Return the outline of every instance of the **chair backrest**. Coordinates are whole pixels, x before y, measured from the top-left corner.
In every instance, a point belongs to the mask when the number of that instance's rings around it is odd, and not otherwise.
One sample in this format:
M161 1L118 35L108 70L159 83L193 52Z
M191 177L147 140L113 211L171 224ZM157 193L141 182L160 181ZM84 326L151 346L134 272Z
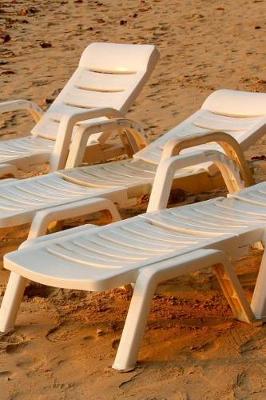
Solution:
M253 117L266 116L266 93L254 93L242 91L223 89L216 91L209 95L202 105L201 109L210 111L216 114L221 114L226 116L239 117Z
M134 158L157 164L160 160L163 149L166 143L173 138L186 138L186 136L197 135L203 134L209 131L224 131L232 134L238 141L242 148L245 149L259 137L252 135L252 129L260 135L265 132L266 116L266 93L254 93L234 90L222 89L214 92L206 98L202 106L198 111L140 151L135 154ZM217 149L217 145L213 144L201 145L201 149L205 148ZM191 150L184 150L184 152L190 152ZM210 173L209 165L206 166ZM260 125L263 130L259 129Z
M134 159L140 159L157 165L160 161L161 157L164 147L168 141L174 138L179 138L183 137L184 138L189 135L193 134L195 135L204 133L207 130L200 127L194 126L193 123L195 119L201 112L199 109L198 111L167 132L155 140L147 146L133 155Z
M59 95L51 105L47 111L33 129L32 134L55 140L61 116L76 111L84 111L92 108L111 107L124 114L132 104L152 72L158 59L159 54L155 46L151 45L120 44L108 43L91 43L84 51L81 57L78 67Z

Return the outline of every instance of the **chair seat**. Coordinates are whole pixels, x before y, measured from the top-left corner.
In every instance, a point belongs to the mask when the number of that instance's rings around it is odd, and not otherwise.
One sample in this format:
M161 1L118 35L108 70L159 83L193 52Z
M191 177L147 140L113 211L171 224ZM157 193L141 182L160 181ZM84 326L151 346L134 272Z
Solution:
M252 204L257 207L256 208L255 214L257 214L261 209L261 215L266 207L265 197L266 195L266 184L265 182L261 182L261 183L254 186L243 189L239 192L234 194L229 195L232 198L241 200L241 202L246 203ZM245 206L249 208L249 205Z
M49 207L85 199L90 199L94 197L107 197L112 199L116 203L123 207L131 205L141 195L149 193L155 176L157 166L153 164L140 160L123 160L110 163L59 171L46 175L29 178L25 180L14 180L9 182L1 187L0 200L0 226L3 227L17 225L31 222L35 213L42 209ZM197 166L180 169L174 177L179 178L185 177L201 172L201 166Z
M121 185L127 187L132 187L132 185L138 185L147 183L151 184L155 175L157 166L153 164L140 160L135 160L128 159L120 161L116 161L105 164L100 164L87 167L82 167L65 170L61 170L57 172L61 176L71 182L90 187L103 187L101 188L112 187L115 185Z
M31 136L27 136L22 138L12 139L0 141L0 155L1 163L14 164L19 168L26 165L30 165L38 163L44 163L48 161L54 146L54 141L53 141L39 137Z
M136 217L126 221L122 221L107 227L98 227L86 232L69 234L66 238L51 239L35 245L33 240L29 249L22 250L17 253L14 262L12 255L8 255L8 269L18 273L27 278L44 284L66 288L71 288L89 290L104 290L108 288L134 282L139 268L186 251L186 249L196 248L210 242L208 238L204 235L192 238L189 234L182 233L178 234L167 229L156 226L143 218Z
M107 197L116 202L126 202L127 195L125 189L117 186L110 188L91 188L75 184L65 180L61 176L56 173L30 178L26 180L14 180L2 185L0 193L0 209L1 213L0 220L0 226L5 227L23 224L30 223L37 212L46 208L62 204L66 204L75 201L97 197Z
M5 267L27 278L44 284L62 287L89 290L103 290L135 281L138 272L140 268L202 248L218 248L231 254L238 253L252 241L253 236L256 241L266 220L266 209L262 207L255 207L238 199L218 198L204 202L181 207L148 213L126 220L117 222L107 226L70 233L65 236L47 238L44 242L40 241L32 242L30 247L10 254L5 257Z
M61 170L57 172L59 174L67 180L76 184L92 187L100 187L105 188L112 187L116 185L122 186L129 189L134 187L147 185L150 187L154 179L157 168L155 164L138 159L128 159L120 161L116 161L105 164L99 164L92 166L81 167L65 170ZM184 168L176 172L175 177L176 179L198 174L206 171L207 166L211 163L203 163L198 165Z

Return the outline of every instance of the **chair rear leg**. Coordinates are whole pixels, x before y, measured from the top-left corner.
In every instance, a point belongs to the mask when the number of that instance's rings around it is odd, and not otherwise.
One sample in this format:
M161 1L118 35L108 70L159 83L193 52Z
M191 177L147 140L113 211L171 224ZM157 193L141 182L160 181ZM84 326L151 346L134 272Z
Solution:
M134 369L141 341L143 336L152 299L157 285L154 282L150 277L140 273L135 285L133 294L127 316L115 360L112 367L122 372L126 372Z
M231 264L225 260L223 260L223 264L217 264L212 267L225 296L234 314L238 320L250 323L256 319L246 298L243 290Z
M266 256L265 252L264 252L261 263L253 295L251 303L251 307L253 311L257 318L262 318L260 319L266 320Z
M0 310L0 332L6 333L13 329L17 314L24 292L27 281L28 280L14 272L11 272L9 279L4 296L2 302Z

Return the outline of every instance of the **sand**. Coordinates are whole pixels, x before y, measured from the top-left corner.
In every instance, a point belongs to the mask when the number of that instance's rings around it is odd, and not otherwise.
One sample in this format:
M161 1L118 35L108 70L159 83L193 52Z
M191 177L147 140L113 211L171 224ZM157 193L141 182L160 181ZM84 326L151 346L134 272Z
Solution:
M116 373L111 367L130 299L130 295L121 289L101 294L84 293L32 286L27 289L14 332L0 337L0 400L73 400L114 400L118 399L155 400L264 400L266 396L266 328L251 326L235 321L210 270L206 270L171 282L160 287L154 299L136 370L126 374ZM265 92L266 87L265 64L265 33L266 5L264 0L207 1L201 0L170 0L138 1L134 0L58 1L0 0L0 100L23 98L32 99L45 108L53 99L75 68L82 50L92 41L106 41L156 44L160 48L161 59L150 81L129 113L130 117L143 122L151 140L175 125L197 109L208 94L219 88L231 88ZM235 264L247 296L251 296L261 257L260 251L255 251ZM10 136L28 133L32 124L29 118L21 114L14 116L7 114L0 120L0 134ZM16 248L26 237L27 227L1 232L1 255ZM248 157L265 154L266 142L264 138L247 152ZM1 289L3 293L8 273L0 270ZM190 197L190 201L197 201L215 194L211 193ZM124 216L144 210L145 204L136 211L128 210ZM105 223L102 217L95 222ZM39 174L39 168L30 174ZM261 173L258 179L266 179Z

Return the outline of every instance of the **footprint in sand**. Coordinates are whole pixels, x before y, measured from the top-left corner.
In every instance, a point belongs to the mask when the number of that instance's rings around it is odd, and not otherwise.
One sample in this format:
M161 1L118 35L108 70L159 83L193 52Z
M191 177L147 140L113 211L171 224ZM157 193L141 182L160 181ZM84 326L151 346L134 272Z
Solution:
M27 342L22 342L20 343L16 343L8 344L5 349L6 353L10 354L20 352L27 344Z
M88 330L86 330L86 335L83 335L79 326L77 327L76 327L71 324L70 324L61 323L49 329L49 330L46 335L46 339L51 342L70 341L74 339L80 338L80 336L83 336L83 340L94 340L96 337L92 334L88 334Z
M12 372L8 370L0 370L0 379L2 378L6 378L11 376L12 374Z
M22 335L13 334L11 334L6 335L2 335L2 337L0 337L0 352L6 352L7 354L11 354L16 352L20 352L28 343L28 340Z
M196 359L200 359L202 360L210 358L210 353L214 352L216 351L218 347L218 343L217 343L213 341L212 342L208 342L204 344L191 348L192 352L193 350L193 355Z

